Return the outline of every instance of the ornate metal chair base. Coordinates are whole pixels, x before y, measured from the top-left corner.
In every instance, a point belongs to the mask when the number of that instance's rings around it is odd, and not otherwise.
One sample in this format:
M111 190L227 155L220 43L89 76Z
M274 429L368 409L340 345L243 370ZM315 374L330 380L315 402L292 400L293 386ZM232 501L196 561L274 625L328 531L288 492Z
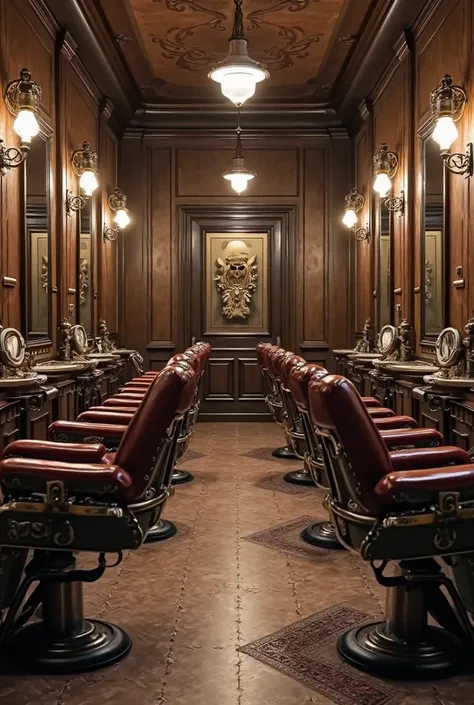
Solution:
M306 527L300 534L302 539L309 544L322 548L333 550L343 550L344 547L337 538L334 526L331 522L326 521L324 522L319 522Z
M173 473L171 480L171 484L174 485L184 484L193 481L194 477L190 472L183 470L177 470L176 467Z
M287 446L283 446L285 447L278 448L272 451L272 456L277 458L282 459L296 460L297 458L296 454Z
M177 532L177 528L175 524L171 522L166 520L160 519L148 532L146 536L145 543L152 543L166 540L173 537Z
M309 486L314 486L314 482L310 474L305 468L287 473L283 476L284 481L291 484L295 484Z

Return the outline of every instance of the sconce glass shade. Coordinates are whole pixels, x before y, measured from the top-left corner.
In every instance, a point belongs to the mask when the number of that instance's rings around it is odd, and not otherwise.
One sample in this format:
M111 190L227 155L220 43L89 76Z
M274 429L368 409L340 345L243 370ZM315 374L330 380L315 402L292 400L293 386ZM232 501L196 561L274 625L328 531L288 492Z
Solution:
M438 119L432 135L433 140L439 144L441 151L449 151L452 145L458 137L458 131L456 126L452 117L448 116L443 116Z
M269 74L259 63L249 57L247 49L247 41L244 35L243 25L242 0L234 0L235 7L233 29L232 35L229 44L229 51L227 57L216 66L207 76L213 80L221 84L221 90L223 95L228 98L238 107L255 94L256 84L268 78Z
M347 226L349 229L352 228L357 225L358 221L357 215L353 209L347 209L342 220L343 224Z
M87 169L81 174L79 180L79 184L85 195L90 197L97 188L99 186L97 177L94 171Z
M125 229L130 223L130 219L127 208L120 208L117 212L113 220L120 229Z
M379 173L376 177L374 183L374 189L382 198L387 196L390 191L392 187L392 183L390 177L385 173Z
M14 122L13 127L14 130L24 144L30 144L33 137L34 137L39 133L40 127L35 115L32 109L23 108L19 112Z

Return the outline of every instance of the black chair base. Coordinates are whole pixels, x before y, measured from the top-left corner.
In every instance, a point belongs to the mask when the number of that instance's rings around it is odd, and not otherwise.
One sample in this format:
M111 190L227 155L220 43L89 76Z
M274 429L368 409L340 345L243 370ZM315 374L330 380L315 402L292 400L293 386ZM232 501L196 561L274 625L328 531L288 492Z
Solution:
M160 519L158 523L149 530L147 534L145 539L145 543L152 543L166 540L173 537L177 532L177 528L175 524L169 521Z
M288 446L278 448L272 451L272 456L281 459L298 460L297 456L290 450Z
M463 648L460 641L448 632L437 627L427 626L424 631L422 640L405 641L388 635L386 622L373 622L350 630L340 637L338 643L338 650L341 656L353 666L375 675L400 680L436 680L450 677L464 670L465 666L462 656Z
M129 653L132 643L130 636L118 626L99 620L84 620L82 632L66 638L55 640L42 622L28 624L13 635L7 646L12 650L15 660L30 672L50 674L68 674L89 672L111 665L121 660Z
M174 485L184 484L193 481L194 477L190 472L183 470L175 470L172 475L171 484Z
M345 550L344 546L338 541L333 524L327 521L313 524L305 528L300 535L305 542L318 547L331 550Z
M303 468L299 470L286 473L283 477L284 481L293 484L308 486L314 486L314 482L310 474Z

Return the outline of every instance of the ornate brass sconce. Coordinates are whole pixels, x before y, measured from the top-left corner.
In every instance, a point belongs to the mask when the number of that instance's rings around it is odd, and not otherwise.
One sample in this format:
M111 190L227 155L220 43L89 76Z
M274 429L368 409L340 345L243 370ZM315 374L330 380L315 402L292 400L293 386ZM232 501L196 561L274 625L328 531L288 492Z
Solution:
M114 219L117 227L111 227L104 223L103 236L104 241L112 241L116 240L119 233L129 225L130 221L129 211L126 206L127 197L120 188L115 188L113 194L109 197L108 202L110 209L116 212Z
M464 153L450 153L451 146L458 136L458 132L455 123L462 117L467 100L466 93L462 87L453 85L451 76L445 75L438 86L431 92L430 103L435 126L432 137L439 144L442 158L447 168L451 173L463 175L467 178L473 174L473 144L469 142Z
M25 161L32 138L38 134L40 128L36 116L41 101L42 93L41 86L31 79L31 74L28 69L21 69L20 78L10 82L6 87L5 102L10 113L16 117L13 127L15 132L19 135L21 142L20 149L13 147L5 147L0 139L0 174L4 175L8 169L18 167Z
M79 177L79 185L84 195L73 196L69 190L66 191L66 210L69 215L71 211L77 211L83 209L86 202L91 196L98 186L97 172L98 160L98 155L91 147L90 143L84 141L81 149L73 151L71 159L71 164L75 175Z
M382 202L389 211L398 211L400 216L404 214L405 204L404 192L402 190L399 197L389 197L388 195L392 188L392 180L398 172L399 164L399 160L397 154L388 150L387 144L382 143L378 152L373 157L375 178L374 185L374 190L380 195Z
M349 194L345 198L345 213L343 218L343 222L349 229L354 231L356 239L360 241L369 241L370 239L369 226L357 228L358 219L356 214L363 208L365 201L364 197L358 193L357 189L353 188Z

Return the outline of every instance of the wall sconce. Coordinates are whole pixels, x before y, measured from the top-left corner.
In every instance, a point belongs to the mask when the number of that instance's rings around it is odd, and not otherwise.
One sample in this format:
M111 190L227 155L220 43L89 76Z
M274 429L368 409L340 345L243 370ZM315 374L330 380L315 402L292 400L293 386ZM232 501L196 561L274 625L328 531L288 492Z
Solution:
M379 150L373 157L375 178L374 183L374 189L380 196L383 203L388 210L393 211L398 211L400 216L404 214L405 202L404 193L402 190L399 197L387 197L392 188L392 180L398 171L399 163L398 156L393 152L388 151L387 144L382 143Z
M356 214L363 208L365 201L364 197L358 193L357 189L353 188L349 194L345 198L345 213L342 222L350 229L354 231L356 239L360 241L366 240L369 241L370 237L368 225L364 228L357 228L358 219Z
M466 93L462 87L453 85L451 76L445 75L438 86L431 92L430 99L431 108L435 126L432 137L440 146L441 154L446 166L450 172L468 177L473 174L473 143L468 143L465 153L450 153L451 146L458 137L458 132L455 123L462 117L467 100Z
M21 149L4 147L0 139L0 174L4 175L8 169L20 166L25 161L32 138L38 134L40 128L36 115L41 101L42 93L41 86L31 79L31 73L26 69L21 69L20 78L10 82L6 87L5 100L7 108L12 115L16 116L13 127L21 140Z
M69 190L66 191L66 210L69 215L71 211L77 211L83 209L86 202L92 195L98 186L97 172L98 156L89 143L85 141L82 146L82 149L74 151L71 158L71 164L75 175L79 177L79 186L85 195L73 196Z
M115 211L114 222L117 224L115 228L108 226L104 223L103 237L104 241L112 241L116 240L119 233L129 225L130 221L129 211L126 206L127 197L121 189L115 187L113 194L108 198L108 203L111 210Z

